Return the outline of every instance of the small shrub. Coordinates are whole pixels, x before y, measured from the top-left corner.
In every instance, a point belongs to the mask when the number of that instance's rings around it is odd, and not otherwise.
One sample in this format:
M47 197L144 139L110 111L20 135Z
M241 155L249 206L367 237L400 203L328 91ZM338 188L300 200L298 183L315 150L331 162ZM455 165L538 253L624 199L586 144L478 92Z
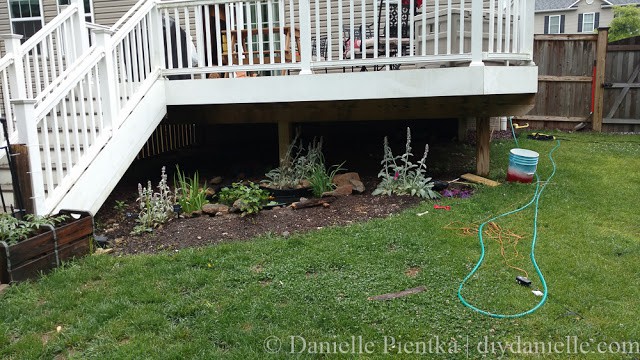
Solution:
M187 177L176 165L176 175L174 178L176 202L181 206L182 210L186 213L190 213L202 209L202 206L208 202L206 199L206 190L200 186L200 181L198 172L196 171L192 177Z
M404 154L400 156L394 156L388 142L387 136L384 139L384 156L381 162L383 166L377 177L382 179L374 191L372 195L408 195L431 199L438 197L438 194L432 190L433 184L431 177L426 177L426 160L429 149L428 144L426 145L423 157L419 160L417 164L413 164L410 159L413 155L411 145L411 137L410 128L407 128L407 140Z
M261 189L256 183L248 183L248 185L244 185L241 183L234 183L230 188L226 187L222 188L218 196L219 202L229 206L236 206L240 211L242 216L258 213L264 206L268 202L269 194L266 190Z
M127 205L125 201L121 200L116 200L115 203L114 207L113 205L114 210L116 210L118 214L121 219L125 217L125 212Z
M46 225L54 226L64 221L69 218L67 215L61 215L50 217L35 216L30 214L25 216L24 220L20 220L6 213L2 213L0 216L0 241L6 242L9 246L14 245L28 238L37 234L41 226Z
M161 174L161 179L157 187L159 192L154 192L151 181L148 181L147 188L138 183L138 192L139 196L136 200L140 209L139 215L137 221L138 223L130 234L137 235L147 232L152 232L154 228L168 221L171 217L173 210L173 196L167 183L167 176L165 172L165 167L162 167Z

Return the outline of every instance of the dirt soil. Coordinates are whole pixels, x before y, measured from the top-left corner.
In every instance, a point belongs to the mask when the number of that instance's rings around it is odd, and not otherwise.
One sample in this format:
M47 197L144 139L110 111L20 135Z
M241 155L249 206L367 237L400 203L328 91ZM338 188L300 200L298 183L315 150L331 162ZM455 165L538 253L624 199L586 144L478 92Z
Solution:
M224 242L244 240L267 233L283 236L320 229L325 227L351 224L377 218L382 218L419 204L421 199L408 196L374 196L370 195L375 183L367 183L368 191L363 194L352 195L338 198L326 208L320 206L295 210L285 207L261 211L258 215L242 217L237 214L210 217L206 214L195 218L175 218L151 233L138 236L129 235L135 224L135 203L129 198L125 209L103 208L96 216L96 234L106 235L116 255L125 254L150 253L177 250L189 247L200 247ZM111 195L118 200L118 193Z

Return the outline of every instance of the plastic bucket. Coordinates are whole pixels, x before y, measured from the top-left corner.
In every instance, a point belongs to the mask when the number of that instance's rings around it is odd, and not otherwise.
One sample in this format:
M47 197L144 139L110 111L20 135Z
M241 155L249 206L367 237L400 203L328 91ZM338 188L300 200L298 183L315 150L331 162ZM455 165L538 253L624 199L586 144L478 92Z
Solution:
M512 182L531 183L538 164L539 154L534 151L525 149L515 148L510 151L509 158L509 165L507 173L507 181Z

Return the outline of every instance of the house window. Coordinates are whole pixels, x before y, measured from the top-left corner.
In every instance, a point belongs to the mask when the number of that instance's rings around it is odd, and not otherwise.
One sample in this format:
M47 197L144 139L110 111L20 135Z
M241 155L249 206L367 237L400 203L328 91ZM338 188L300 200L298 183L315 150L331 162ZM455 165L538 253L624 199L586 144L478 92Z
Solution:
M22 41L24 41L33 35L42 28L43 24L42 9L41 4L39 0L9 0L9 5L12 29L13 33L23 35Z
M261 24L258 25L258 11L256 4L252 3L250 6L250 17L251 23L246 25L249 26L253 29L260 28L264 29L269 27L268 7L268 3L261 4L260 12L261 18ZM280 25L280 19L279 4L277 0L272 2L272 17L273 27L276 28ZM258 34L252 34L252 47L251 51L255 52L259 51L259 38ZM280 41L280 35L276 30L273 36L274 51L280 50L281 46ZM268 33L263 33L262 39L263 46L263 50L266 51L270 50L270 41ZM246 18L243 20L248 23L248 19Z
M269 3L261 3L259 9L255 2L250 5L250 18L246 18L248 14L244 13L244 20L247 28L256 29L269 29ZM273 38L272 40L268 32L258 30L262 32L262 43L263 55L266 62L273 52L275 63L280 62L280 51L282 47L280 33L274 29ZM248 39L242 39L247 46L245 48L248 52L247 56L253 56L256 61L260 50L260 36L256 33L251 36L251 49L248 49ZM278 0L271 1L271 20L276 30L280 25L280 5ZM280 72L274 71L261 71L260 76L271 76L276 75ZM271 40L273 41L273 48L271 48ZM257 18L259 14L261 19Z
M83 3L84 3L85 21L88 22L93 22L93 11L92 0L84 0ZM58 6L68 5L70 4L70 0L58 0Z
M594 30L598 28L599 24L599 13L591 12L593 13L589 13L579 14L578 25L578 32L586 33L590 33L594 32Z
M561 34L565 33L565 15L550 15L544 17L544 34Z
M560 34L561 32L561 16L559 15L555 15L553 16L549 16L548 27L548 34Z

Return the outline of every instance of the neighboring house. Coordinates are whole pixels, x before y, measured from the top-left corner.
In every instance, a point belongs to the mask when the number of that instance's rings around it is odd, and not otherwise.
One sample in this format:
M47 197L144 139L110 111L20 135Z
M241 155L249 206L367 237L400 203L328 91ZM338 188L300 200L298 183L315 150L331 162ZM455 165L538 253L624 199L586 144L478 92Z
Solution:
M536 0L535 5L535 34L567 34L592 33L600 26L608 26L613 18L613 6L620 5L636 4L640 6L640 0Z
M27 39L44 26L49 21L59 13L61 6L68 5L69 0L6 0L0 7L0 34L19 34L24 36L23 41ZM84 0L84 8L86 15L86 21L93 22L107 26L111 26L119 19L135 4L137 0ZM0 43L0 54L4 54L4 45Z

